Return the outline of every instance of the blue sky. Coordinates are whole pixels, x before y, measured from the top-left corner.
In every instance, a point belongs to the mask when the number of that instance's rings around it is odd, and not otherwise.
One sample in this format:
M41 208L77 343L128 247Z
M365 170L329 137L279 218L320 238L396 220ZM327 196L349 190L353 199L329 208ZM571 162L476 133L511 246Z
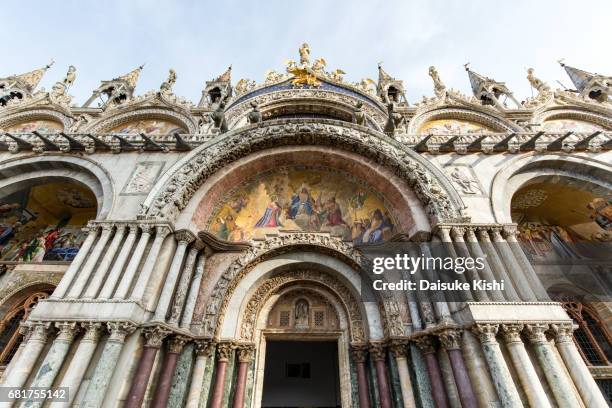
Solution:
M469 61L474 70L507 83L520 101L532 93L526 78L526 67L534 67L538 76L557 87L556 79L569 86L569 80L556 62L560 58L577 67L612 75L612 54L610 50L612 1L608 0L535 0L496 1L492 0L400 1L221 1L156 1L134 0L112 1L3 1L3 39L0 57L0 77L23 72L45 65L53 57L56 62L40 84L48 89L64 75L68 65L75 65L79 73L70 92L81 105L103 79L111 79L146 62L136 93L158 88L171 67L179 74L174 92L197 103L204 83L233 64L233 81L246 77L262 82L266 69L283 70L286 58L297 59L297 48L304 40L310 44L313 57L325 57L329 70L339 67L347 72L346 80L356 81L363 77L377 78L377 62L382 61L387 72L404 81L409 102L419 101L422 95L432 95L432 85L426 69L435 64L447 86L467 92L470 87L462 64Z

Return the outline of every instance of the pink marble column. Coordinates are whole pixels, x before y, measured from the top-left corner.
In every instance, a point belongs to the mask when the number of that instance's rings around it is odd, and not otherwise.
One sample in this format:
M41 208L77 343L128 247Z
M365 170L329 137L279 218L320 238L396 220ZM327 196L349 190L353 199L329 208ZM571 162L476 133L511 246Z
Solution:
M237 379L235 392L233 404L233 408L244 408L245 393L248 368L253 358L255 349L253 345L247 344L242 344L238 346L238 362L239 360Z
M174 373L179 355L188 339L177 335L168 342L167 350L162 367L159 380L156 387L155 394L151 407L154 408L165 408L167 405Z
M360 346L352 346L352 354L356 364L357 370L358 389L359 403L359 408L370 408L371 405L370 400L368 384L366 373L366 369L365 364L367 357L367 346L358 345Z
M477 402L461 352L461 338L462 334L460 330L450 329L439 334L440 341L446 351L450 361L455 381L458 391L460 400L463 408L478 408Z
M433 398L437 408L449 408L449 404L439 364L435 353L435 349L432 340L429 336L423 336L414 340L423 354L426 362L432 390Z
M387 379L387 369L385 361L386 355L386 350L384 345L380 343L371 344L370 352L375 363L377 381L379 392L380 404L381 408L391 408L392 406L389 387Z
M162 344L163 340L170 332L160 327L154 327L152 328L144 329L143 333L146 339L140 359L126 401L126 408L140 408L143 402L151 372L153 367L156 355Z
M226 372L229 359L234 350L233 343L220 343L217 347L217 364L215 382L210 408L222 408L225 381L226 377Z

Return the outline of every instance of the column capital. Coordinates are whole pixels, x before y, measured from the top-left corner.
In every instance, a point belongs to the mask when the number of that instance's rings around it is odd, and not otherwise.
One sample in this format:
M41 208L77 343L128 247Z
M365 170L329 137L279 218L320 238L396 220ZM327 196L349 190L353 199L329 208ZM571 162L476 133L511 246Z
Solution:
M468 242L477 242L478 240L476 236L475 232L477 229L477 228L473 226L469 226L467 227L466 228L466 237Z
M182 351L183 347L188 343L190 339L187 337L179 335L178 335L171 337L167 344L168 350L169 353L173 353L178 354Z
M504 240L501 234L501 232L502 228L499 226L492 226L494 227L490 227L489 229L493 237L493 241L497 243L502 242L504 242Z
M497 324L485 323L487 324L475 324L472 329L473 333L478 336L482 344L488 344L497 343L496 339L496 335L500 326Z
M163 224L159 224L155 226L156 236L156 238L164 238L173 231L171 229L168 225Z
M241 363L249 363L253 360L255 353L255 346L252 344L239 344L238 346L237 344L238 361Z
M421 336L414 339L415 342L417 346L421 351L424 354L430 354L435 353L435 347L434 345L433 340L430 336L426 335L425 336Z
M235 345L231 342L222 342L217 345L217 351L218 361L225 362L229 361L235 348Z
M188 245L196 239L196 236L190 231L186 229L180 229L182 230L175 231L174 235L179 244L183 243L184 245Z
M205 248L206 248L206 244L202 241L200 239L196 238L193 243L191 247L192 252L193 251L197 251L198 252Z
M143 334L145 338L145 346L153 348L160 348L162 344L164 339L172 332L167 329L160 326L154 326L152 327L148 327L143 330Z
M544 323L535 323L533 324L529 324L525 325L525 329L529 340L532 344L547 343L546 333L549 329L549 325Z
M196 340L195 343L195 351L197 356L204 356L209 357L213 355L214 355L215 347L215 343L207 340Z
M447 329L438 333L438 337L442 345L445 350L461 350L462 331L459 329Z
M135 234L137 233L139 228L139 224L135 223L126 223L126 225L129 229L129 234Z
M452 242L451 235L450 237L451 226L447 225L438 225L437 228L438 234L443 242Z
M516 240L517 229L516 225L505 225L503 226L502 227L502 233L505 239L509 241L513 241Z
M395 358L405 358L407 353L406 349L407 341L401 340L392 340L389 345L389 349Z
M462 226L453 226L451 230L451 234L453 238L456 242L463 242L465 238L463 238L466 232L466 227Z
M99 322L88 322L80 324L85 331L85 335L84 333L82 340L93 342L98 342L101 336L102 324Z
M565 324L552 324L551 327L555 337L555 341L557 344L562 343L573 343L573 333L576 327L571 323Z
M142 224L139 225L139 226L143 234L151 234L153 231L154 225L146 223Z
M479 237L481 241L487 242L491 242L490 236L489 233L490 227L477 227L476 229Z
M32 332L32 328L28 323L22 322L19 326L18 331L19 333L22 337L24 342L27 342Z
M351 345L351 351L352 355L356 362L360 363L364 363L367 359L368 353L368 349L367 345L360 344L358 345Z
M377 361L384 360L386 356L386 344L381 342L372 342L374 343L370 343L369 351L374 361Z
M105 233L110 234L115 226L115 223L103 223L100 225L102 229L102 233Z
M110 341L122 343L124 342L126 337L130 334L136 330L136 326L134 324L126 322L108 322L107 327L110 332L109 342Z
M61 322L55 323L55 327L59 330L56 340L62 341L66 342L71 343L79 329L76 322Z
M45 343L47 340L47 336L48 336L51 323L49 322L42 323L42 322L31 323L31 331L29 336L28 341L37 341Z
M524 328L524 324L501 324L501 330L504 340L506 344L518 343L522 343L521 334Z

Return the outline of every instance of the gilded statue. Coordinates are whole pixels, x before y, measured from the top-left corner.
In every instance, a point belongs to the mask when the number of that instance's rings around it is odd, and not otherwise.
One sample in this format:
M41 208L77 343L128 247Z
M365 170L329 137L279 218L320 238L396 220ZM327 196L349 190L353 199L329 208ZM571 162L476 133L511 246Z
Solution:
M176 81L177 77L176 73L174 69L169 69L169 74L167 80L162 83L160 87L160 91L163 93L170 93L172 92L172 88Z
M325 72L325 66L327 65L326 61L322 58L317 58L313 64L312 67L312 71L316 74L324 74Z
M338 82L343 82L343 75L345 75L347 73L340 69L336 69L330 73L330 78L335 81Z
M355 84L356 87L364 92L372 94L373 92L374 94L374 89L376 86L376 82L373 80L369 78L362 78L360 82Z

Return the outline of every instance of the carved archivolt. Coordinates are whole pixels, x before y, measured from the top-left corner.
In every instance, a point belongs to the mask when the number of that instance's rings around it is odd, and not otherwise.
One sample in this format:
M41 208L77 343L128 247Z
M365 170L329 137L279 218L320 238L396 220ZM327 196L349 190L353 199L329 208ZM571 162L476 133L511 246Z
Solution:
M133 121L145 119L150 119L167 120L177 124L177 127L185 128L187 133L193 134L197 133L197 125L188 113L183 113L161 107L149 107L134 109L126 112L118 113L114 112L111 116L105 117L95 121L80 131L92 133L103 133L120 125L128 123Z
M316 121L303 119L270 121L229 132L213 144L202 146L179 166L161 188L154 191L146 200L140 215L144 217L174 220L180 211L185 208L196 191L210 176L228 164L250 154L267 148L288 145L325 145L355 152L373 160L385 166L409 184L423 204L432 224L444 221L455 221L463 220L460 210L463 206L461 199L446 177L429 162L413 151L407 149L398 142L378 132L340 121Z
M210 336L217 335L230 298L241 279L256 265L266 259L284 252L306 247L315 248L322 252L330 252L336 256L340 256L365 277L371 269L369 260L350 244L339 239L326 234L306 233L294 233L286 235L269 237L264 241L255 242L253 246L243 252L241 256L231 263L217 282L207 303L205 311L204 328L205 335ZM385 315L383 325L387 335L404 335L403 326L397 303L392 297L382 301L381 309Z
M48 109L28 109L8 115L0 120L0 129L3 129L19 123L30 122L40 120L51 120L59 123L63 126L64 130L69 129L72 122L72 118L64 113L56 110Z
M565 108L561 109L557 108L553 108L544 110L535 114L532 120L532 123L537 124L541 124L548 120L565 119L577 120L591 123L599 125L607 129L612 129L612 119L604 115L586 111L579 109Z
M500 132L520 132L525 131L517 125L493 114L488 112L481 112L466 108L448 107L446 108L438 108L418 114L410 121L408 132L410 134L416 134L422 125L432 120L441 119L447 119L464 120L478 123Z
M275 276L268 279L261 284L249 300L243 315L240 327L240 339L247 341L252 341L255 333L255 328L258 315L262 307L271 296L277 293L283 288L290 284L298 282L314 282L330 290L341 302L349 319L350 335L351 341L357 343L362 343L366 341L366 337L364 325L360 308L358 302L346 287L337 279L326 272L301 270L299 271L288 271Z

